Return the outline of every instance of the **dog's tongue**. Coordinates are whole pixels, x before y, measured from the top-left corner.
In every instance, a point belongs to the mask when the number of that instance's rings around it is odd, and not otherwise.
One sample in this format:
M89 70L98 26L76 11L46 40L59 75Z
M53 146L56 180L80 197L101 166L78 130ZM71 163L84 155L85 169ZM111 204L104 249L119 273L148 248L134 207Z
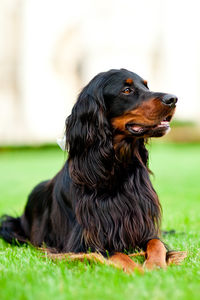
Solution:
M132 125L131 128L133 131L138 132L139 132L146 129L150 129L162 127L168 127L168 128L170 127L169 122L170 121L163 120L165 121L161 121L160 124L152 126L145 126L147 127L136 125Z
M136 131L137 132L138 132L142 129L141 126L133 125L132 128L132 130Z

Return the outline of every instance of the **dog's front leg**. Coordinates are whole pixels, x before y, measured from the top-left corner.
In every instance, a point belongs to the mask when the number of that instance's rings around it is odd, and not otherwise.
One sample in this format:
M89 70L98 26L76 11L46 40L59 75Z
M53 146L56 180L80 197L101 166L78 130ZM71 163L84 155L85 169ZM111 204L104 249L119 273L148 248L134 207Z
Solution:
M153 269L157 267L164 268L166 268L167 264L166 263L166 249L163 243L158 239L152 239L147 243L146 258L144 265L147 269Z
M138 264L131 259L128 255L121 253L117 252L109 258L109 262L115 266L116 267L123 270L124 272L129 273L133 272L133 271L137 270L141 273L143 273L143 268Z

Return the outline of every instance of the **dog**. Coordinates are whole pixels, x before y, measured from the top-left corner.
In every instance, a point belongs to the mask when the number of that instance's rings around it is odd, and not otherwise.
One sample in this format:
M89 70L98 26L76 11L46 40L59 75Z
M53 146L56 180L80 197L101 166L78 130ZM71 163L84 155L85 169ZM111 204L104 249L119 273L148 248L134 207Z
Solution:
M53 249L60 253L77 253L97 252L103 255L109 254L110 259L114 263L123 265L123 268L134 268L132 260L125 255L124 251L130 252L140 249L146 250L146 268L152 268L153 266L166 267L166 248L160 239L161 205L149 177L150 171L148 167L148 152L145 146L148 138L164 136L170 129L170 122L175 112L177 97L170 94L150 91L146 81L136 74L125 69L114 69L98 74L83 88L72 110L71 114L66 120L66 149L68 153L68 159L59 173L52 179L38 184L30 194L22 217L2 216L0 230L0 236L10 243L30 243L37 247L44 245L49 249Z

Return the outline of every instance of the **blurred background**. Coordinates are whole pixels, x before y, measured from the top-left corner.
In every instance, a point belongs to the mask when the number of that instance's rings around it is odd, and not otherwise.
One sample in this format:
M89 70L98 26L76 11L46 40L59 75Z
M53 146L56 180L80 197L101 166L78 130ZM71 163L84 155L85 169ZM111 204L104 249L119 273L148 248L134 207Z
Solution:
M75 272L67 265L66 271L63 264L52 264L43 259L40 252L36 255L31 247L10 247L0 239L0 299L44 299L73 299L170 299L199 299L200 241L199 237L200 219L200 98L200 0L44 0L0 0L0 216L4 214L18 216L22 214L27 197L33 187L39 182L53 177L62 167L66 159L67 153L60 150L56 143L57 138L62 138L66 119L80 91L97 73L114 68L126 68L137 73L147 81L151 90L176 94L179 99L171 133L160 139L152 139L148 146L150 154L150 168L155 174L151 179L161 201L163 209L162 227L164 231L175 229L175 234L165 235L164 240L170 249L188 251L188 260L180 268L172 267L168 273L153 272L141 277L133 276L125 277L113 271L109 274L107 269L103 271L99 266L75 267Z
M90 79L99 72L114 68L126 68L135 72L148 81L151 90L172 93L177 95L179 99L176 115L175 130L166 138L179 141L189 140L193 141L200 140L200 34L199 1L155 0L126 1L120 0L78 0L74 1L62 0L0 0L0 145L17 145L53 143L63 135L65 119L69 114L79 92Z

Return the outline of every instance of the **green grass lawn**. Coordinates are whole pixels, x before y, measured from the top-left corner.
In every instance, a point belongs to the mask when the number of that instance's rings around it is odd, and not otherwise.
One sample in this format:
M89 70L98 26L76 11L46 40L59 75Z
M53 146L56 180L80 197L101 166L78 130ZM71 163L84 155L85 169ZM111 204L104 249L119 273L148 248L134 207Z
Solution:
M173 144L151 144L150 149L150 166L155 175L152 180L160 198L163 208L163 219L162 228L166 230L175 229L177 234L166 236L163 240L174 250L188 250L188 257L181 266L171 266L166 271L162 270L147 272L143 275L134 273L129 275L111 267L95 264L69 263L63 262L55 263L46 258L39 252L31 247L13 247L0 240L0 299L59 299L100 299L104 300L109 299L171 299L200 299L200 293L200 170L200 144L177 145ZM40 181L52 177L61 167L66 159L63 153L58 147L53 149L0 151L0 215L5 213L13 215L21 214L28 194L34 185Z

